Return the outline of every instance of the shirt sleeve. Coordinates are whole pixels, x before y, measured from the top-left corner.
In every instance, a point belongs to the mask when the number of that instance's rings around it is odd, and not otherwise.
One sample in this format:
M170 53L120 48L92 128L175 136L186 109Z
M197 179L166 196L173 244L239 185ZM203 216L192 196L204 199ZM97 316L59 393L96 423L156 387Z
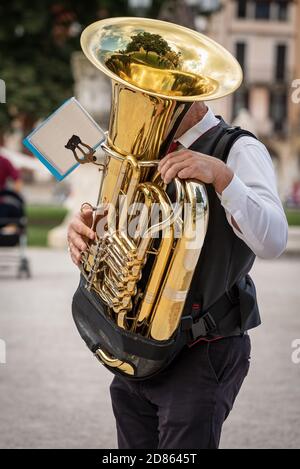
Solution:
M233 146L228 156L227 164L234 173L233 179L221 194L221 203L225 210L228 221L237 236L244 241L257 256L269 259L277 257L284 251L287 242L288 228L286 217L277 191L276 180L271 158L265 146L260 142L251 137L241 137ZM233 218L237 224L240 230L233 225Z

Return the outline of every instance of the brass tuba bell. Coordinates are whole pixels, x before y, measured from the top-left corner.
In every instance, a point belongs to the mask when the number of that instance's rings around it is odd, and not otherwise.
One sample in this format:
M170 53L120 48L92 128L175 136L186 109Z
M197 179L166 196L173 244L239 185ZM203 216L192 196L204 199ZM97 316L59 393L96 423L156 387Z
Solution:
M166 22L150 19L125 17L107 19L95 22L84 30L81 37L81 46L88 59L112 81L112 104L109 128L106 139L102 146L106 156L106 166L99 194L98 207L109 206L104 225L99 228L99 221L103 220L96 211L94 227L97 233L96 241L90 244L87 252L83 254L81 266L86 288L103 306L108 319L115 323L117 327L138 338L164 344L176 334L189 288L205 237L208 219L208 206L205 186L199 182L176 179L167 188L156 169L159 159L165 155L179 125L192 103L196 101L216 99L232 93L241 84L242 74L239 64L229 52L209 38L195 31ZM108 340L94 352L104 365L126 375L139 375L138 369L139 359L135 354L124 354ZM154 223L150 216L152 207L159 207L159 214ZM128 226L134 226L133 232L129 233Z

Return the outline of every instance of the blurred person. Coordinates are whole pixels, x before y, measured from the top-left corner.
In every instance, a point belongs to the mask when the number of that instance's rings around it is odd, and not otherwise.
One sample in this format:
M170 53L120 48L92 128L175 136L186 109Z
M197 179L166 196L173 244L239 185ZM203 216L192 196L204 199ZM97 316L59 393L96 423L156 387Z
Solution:
M291 193L290 202L289 200L291 206L294 207L300 207L300 181L295 181L293 184Z
M270 156L264 145L252 136L243 136L234 142L225 160L208 155L205 150L210 148L210 143L219 139L224 121L220 119L203 103L196 102L184 118L175 136L175 141L182 147L166 155L159 164L159 171L166 184L176 177L183 179L193 178L205 184L209 195L210 218L204 246L209 262L204 273L196 267L190 290L196 291L203 282L203 274L211 278L206 288L217 288L226 283L235 268L237 272L250 271L256 256L268 259L277 258L286 248L288 225L277 191L275 176ZM205 449L218 447L223 423L232 409L235 399L248 372L251 346L247 330L260 324L258 309L251 314L244 333L234 333L212 339L204 336L189 347L185 347L167 368L152 378L141 382L130 381L121 376L115 376L110 387L113 410L116 420L119 448L173 448ZM92 211L87 209L74 216L68 228L68 239L71 258L76 265L80 263L81 252L87 250L87 242L94 239L95 234L92 228ZM237 304L241 312L235 320L242 321L241 291L233 299L225 289L221 298L211 307L222 316L226 303ZM201 304L196 304L199 310L201 315Z
M14 167L12 163L6 158L0 154L0 191L6 189L10 189L14 191L19 193L22 188L22 182L21 178L20 171Z
M0 154L0 192L6 190L12 191L16 193L16 197L19 197L22 187L22 182L20 172L9 160ZM4 226L1 220L8 218L18 218L19 214L19 208L15 204L19 202L11 198L11 203L8 203L1 198L0 201L0 233L8 235L14 233L19 229L15 222L11 223L5 223ZM3 139L4 138L0 137L0 153L1 151L1 147L3 143Z

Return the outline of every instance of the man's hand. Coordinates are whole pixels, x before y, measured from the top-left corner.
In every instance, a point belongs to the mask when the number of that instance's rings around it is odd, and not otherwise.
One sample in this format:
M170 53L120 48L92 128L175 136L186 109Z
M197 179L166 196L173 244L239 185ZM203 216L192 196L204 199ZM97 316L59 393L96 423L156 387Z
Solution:
M81 256L81 252L87 250L87 240L95 240L95 232L91 229L93 218L93 211L90 209L86 209L74 216L69 225L68 230L68 240L71 258L75 265L79 265Z
M216 191L220 194L230 183L233 177L233 173L230 168L227 167L225 163L218 159L201 153L186 149L185 149L170 153L161 160L158 166L158 170L160 171L163 181L168 184L171 180L177 176L182 179L195 179L201 182L213 185Z

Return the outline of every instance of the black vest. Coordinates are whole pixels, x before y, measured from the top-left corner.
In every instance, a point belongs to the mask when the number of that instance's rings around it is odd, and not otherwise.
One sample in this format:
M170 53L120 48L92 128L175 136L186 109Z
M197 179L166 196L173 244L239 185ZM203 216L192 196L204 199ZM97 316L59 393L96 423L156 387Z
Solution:
M190 314L199 304L199 318L204 314L226 295L235 304L239 302L239 307L227 314L235 315L234 319L230 318L230 330L233 326L242 331L258 326L261 322L257 305L255 288L251 278L247 275L255 261L255 255L247 245L239 238L235 234L227 220L225 211L212 185L206 183L209 205L209 218L207 231L203 247L195 270L190 289L185 305L184 314ZM231 146L224 153L224 147L220 154L218 142L231 127L221 119L219 124L205 133L191 145L190 149L219 158L225 162ZM242 131L239 136L248 134Z

